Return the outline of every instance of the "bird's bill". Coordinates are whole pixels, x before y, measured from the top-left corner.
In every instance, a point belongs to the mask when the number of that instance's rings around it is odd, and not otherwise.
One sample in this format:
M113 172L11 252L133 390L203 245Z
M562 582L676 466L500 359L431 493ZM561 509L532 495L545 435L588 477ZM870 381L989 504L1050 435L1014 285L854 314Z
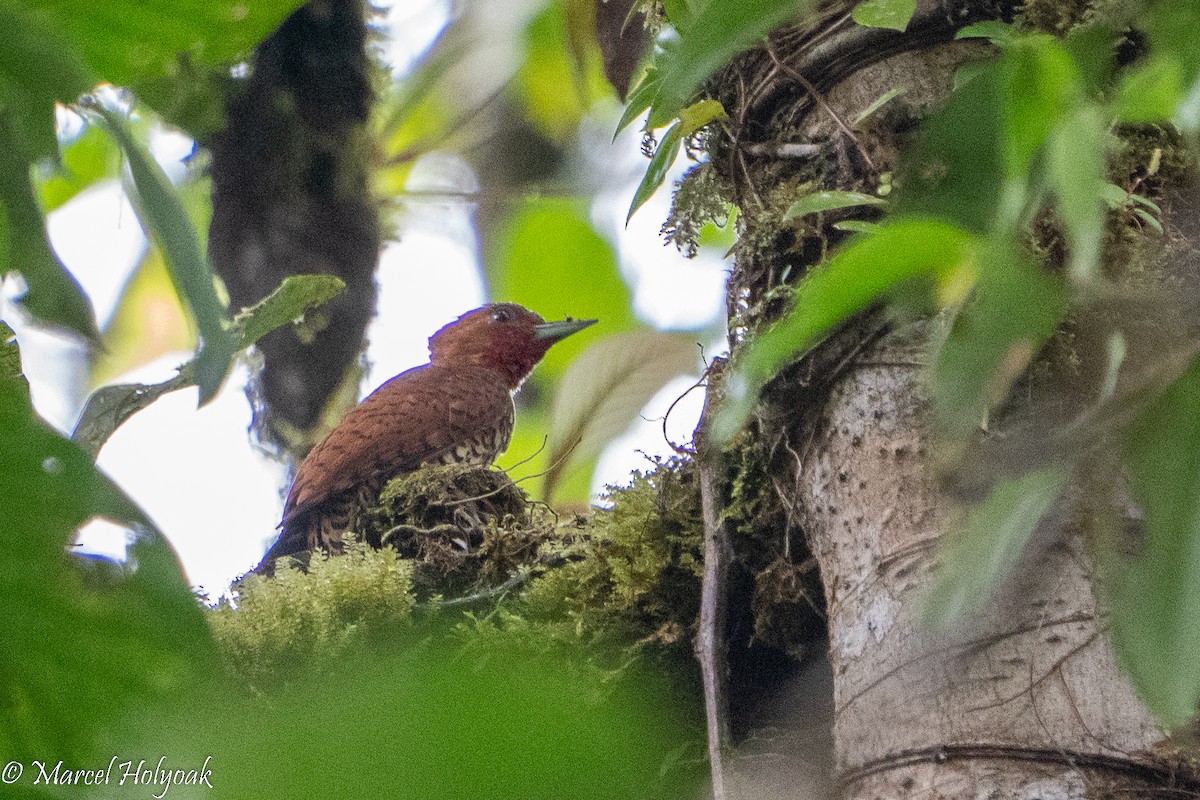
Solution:
M596 323L596 319L580 320L573 319L569 318L559 321L542 323L534 326L534 339L543 341L556 342L570 335L586 328Z

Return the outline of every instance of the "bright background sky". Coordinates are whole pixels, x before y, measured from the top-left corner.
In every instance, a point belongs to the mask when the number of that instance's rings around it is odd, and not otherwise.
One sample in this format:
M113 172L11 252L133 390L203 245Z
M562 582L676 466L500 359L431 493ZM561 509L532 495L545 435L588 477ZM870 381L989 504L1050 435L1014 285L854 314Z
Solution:
M214 401L198 410L195 388L170 394L128 420L103 447L97 464L143 507L175 546L191 582L211 596L223 593L232 579L254 566L275 536L287 480L283 466L255 448L249 439L250 409L244 390L249 370L240 364ZM660 239L659 228L668 211L669 191L662 190L624 227L625 212L646 164L635 125L612 142L619 109L611 100L594 108L581 127L577 153L599 191L592 212L594 226L613 244L640 320L653 327L692 329L714 323L722 314L727 264L707 253L689 261ZM407 203L396 240L385 243L378 268L379 297L377 315L368 332L368 369L360 392L364 396L392 375L427 361L427 336L454 317L493 298L485 297L470 203L423 199ZM90 296L101 328L111 318L122 290L148 244L117 180L92 186L49 215L48 224L53 247ZM87 353L78 341L33 327L11 301L18 288L9 280L0 294L0 315L16 330L35 405L45 419L66 434L72 430L87 393ZM671 381L645 408L640 419L601 456L592 491L627 482L630 471L646 465L644 453L669 454L661 420L668 406L696 381L694 376ZM437 35L448 18L448 3L437 0L406 0L388 11L386 57L397 74L403 74ZM409 189L474 190L472 171L454 155L434 153L420 162L409 180ZM182 178L192 145L188 138L164 130L151 137L152 151L172 179ZM92 523L82 536L86 549L120 558L125 553L127 531L105 523ZM675 407L668 422L668 434L674 442L687 442L699 416L702 392L692 392ZM193 354L181 350L119 377L112 382L155 382L167 379ZM482 50L472 57L492 59L500 81L515 69L511 52ZM495 24L520 25L526 21L516 15L496 14ZM700 342L708 358L721 352L722 342ZM480 41L506 41L505 37L480 36Z

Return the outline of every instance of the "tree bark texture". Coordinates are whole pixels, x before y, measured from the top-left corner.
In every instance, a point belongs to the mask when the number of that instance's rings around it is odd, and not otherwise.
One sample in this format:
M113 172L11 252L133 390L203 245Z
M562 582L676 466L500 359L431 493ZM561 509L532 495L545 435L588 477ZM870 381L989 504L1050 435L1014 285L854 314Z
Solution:
M281 328L265 336L258 345L265 362L260 381L266 415L255 420L259 435L302 456L327 404L362 349L364 333L374 311L376 291L374 276L381 238L377 204L371 199L367 178L370 154L366 126L372 98L367 50L366 5L360 0L313 0L293 14L255 50L248 77L236 84L227 105L227 127L212 137L213 214L208 246L214 270L225 282L234 310L257 303L291 274L332 274L346 282L345 291L309 316L304 325Z
M1087 508L1079 489L1069 490L1040 525L1012 577L995 590L985 609L947 633L935 633L922 619L923 604L936 575L939 541L953 522L953 507L934 475L927 382L929 353L940 332L938 320L895 325L876 309L847 324L767 386L753 424L779 504L788 510L784 540L797 531L810 553L819 565L827 616L832 677L835 784L844 798L1026 798L1177 797L1196 790L1189 776L1175 773L1157 753L1166 736L1120 672L1098 607ZM944 4L922 0L908 34L853 31L834 8L811 29L776 32L763 47L737 59L709 88L730 113L730 134L709 142L711 159L742 211L742 243L728 293L734 361L744 333L765 327L787 309L778 287L794 282L841 241L830 214L814 225L780 225L781 213L799 185L812 181L821 189L873 191L881 175L897 169L918 121L946 101L957 68L990 53L984 44L951 41L956 26L1013 12L1008 4ZM850 130L846 123L894 86L907 87L867 128Z
M834 683L836 770L846 797L953 798L982 795L997 797L1101 797L1163 789L1164 772L1141 759L1164 736L1120 673L1097 612L1092 569L1080 522L1067 503L1047 516L1018 565L1014 578L997 589L986 609L946 635L933 633L920 615L936 569L937 544L947 522L946 498L932 477L922 361L929 342L910 330L893 334L863 355L833 388L789 473L794 503L804 510L799 520L821 567L826 593Z

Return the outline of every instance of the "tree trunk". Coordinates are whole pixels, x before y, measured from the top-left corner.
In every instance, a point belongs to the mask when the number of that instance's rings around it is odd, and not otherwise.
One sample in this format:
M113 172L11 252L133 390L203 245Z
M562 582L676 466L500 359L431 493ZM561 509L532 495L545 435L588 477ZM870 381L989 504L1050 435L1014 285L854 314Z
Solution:
M752 426L774 499L788 513L771 540L804 542L819 566L827 615L833 698L834 783L847 798L1076 797L1176 796L1188 779L1175 774L1155 752L1166 736L1118 669L1097 604L1086 504L1071 490L1043 521L1010 580L998 587L985 609L949 633L935 633L922 619L923 603L937 571L938 541L953 521L953 509L935 478L925 381L929 349L939 333L936 320L893 326L876 310L848 324L768 385ZM840 241L829 214L816 225L779 223L798 186L811 181L821 188L872 192L899 164L911 130L950 95L955 69L989 53L983 44L951 41L954 27L1006 11L991 4L921 2L907 35L855 29L833 12L824 17L822 32L789 30L773 35L766 46L740 57L711 86L730 114L730 135L709 141L711 160L742 211L743 231L729 297L735 363L742 332L763 328L785 311L778 288L797 279ZM882 108L870 125L853 130L847 123L897 85L908 91ZM816 158L798 159L782 144L822 144ZM810 554L794 547L786 557L797 564ZM747 797L742 779L731 794ZM804 724L803 708L787 724Z
M948 519L944 495L932 479L922 364L926 340L910 331L894 334L863 355L834 387L788 476L793 502L804 511L798 519L821 566L829 618L830 656L834 672L836 769L846 797L1053 797L1142 796L1153 788L1164 788L1164 773L1138 757L1164 737L1119 671L1098 617L1082 520L1067 506L1049 514L1020 561L1015 577L997 590L985 609L950 634L936 635L921 618L922 605L936 568L936 545Z

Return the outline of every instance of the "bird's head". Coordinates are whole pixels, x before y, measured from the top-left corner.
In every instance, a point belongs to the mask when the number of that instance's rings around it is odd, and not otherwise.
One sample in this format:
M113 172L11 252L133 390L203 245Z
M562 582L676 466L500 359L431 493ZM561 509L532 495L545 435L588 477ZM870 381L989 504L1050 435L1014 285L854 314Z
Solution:
M554 343L593 324L597 320L576 320L569 318L548 323L539 315L514 303L493 303L468 312L435 333L429 340L432 363L442 365L469 364L487 367L503 374L511 389L516 390Z

